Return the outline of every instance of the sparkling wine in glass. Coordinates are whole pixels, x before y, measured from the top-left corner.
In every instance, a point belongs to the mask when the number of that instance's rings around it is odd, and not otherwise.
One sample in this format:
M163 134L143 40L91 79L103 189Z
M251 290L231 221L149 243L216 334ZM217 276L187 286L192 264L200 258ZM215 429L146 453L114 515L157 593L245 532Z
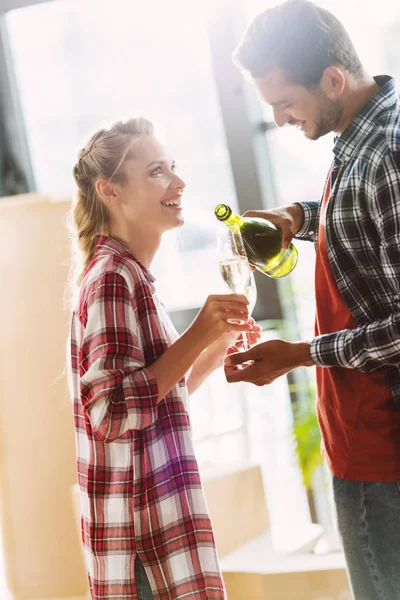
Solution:
M223 280L232 293L242 294L246 296L250 302L249 309L249 314L251 314L255 304L257 294L254 277L249 265L240 230L233 231L225 227L217 229L217 234L220 262L219 261L220 272ZM243 332L243 346L246 351L249 347L247 336Z
M246 288L245 294L250 303L248 307L249 311L250 316L251 315L254 309L257 299L257 289L255 280L253 272L250 269L250 279Z

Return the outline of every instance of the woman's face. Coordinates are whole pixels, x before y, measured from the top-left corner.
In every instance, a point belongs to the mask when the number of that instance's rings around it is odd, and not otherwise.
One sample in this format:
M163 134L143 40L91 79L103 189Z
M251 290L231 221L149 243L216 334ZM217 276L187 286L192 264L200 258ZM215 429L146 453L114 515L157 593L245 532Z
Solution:
M141 226L160 234L170 229L182 226L184 221L182 207L182 195L186 184L176 173L175 163L168 149L153 136L141 136L134 143L133 152L135 157L126 161L124 166L125 180L119 191L120 209L124 218L132 225Z

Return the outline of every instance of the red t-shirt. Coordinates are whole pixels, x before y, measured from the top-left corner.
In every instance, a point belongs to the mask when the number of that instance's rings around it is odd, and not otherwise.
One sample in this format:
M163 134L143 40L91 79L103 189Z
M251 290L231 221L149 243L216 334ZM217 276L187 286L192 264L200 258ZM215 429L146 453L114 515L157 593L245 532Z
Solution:
M317 412L323 440L322 447L323 454L332 473L340 478L363 481L389 481L400 480L400 412L397 407L386 379L386 369L382 368L369 374L357 370L340 367L325 368L317 366L317 387L318 393ZM319 335L357 327L356 323L339 292L328 257L325 232L325 217L330 195L330 177L328 179L321 208L315 273L316 309L315 334Z

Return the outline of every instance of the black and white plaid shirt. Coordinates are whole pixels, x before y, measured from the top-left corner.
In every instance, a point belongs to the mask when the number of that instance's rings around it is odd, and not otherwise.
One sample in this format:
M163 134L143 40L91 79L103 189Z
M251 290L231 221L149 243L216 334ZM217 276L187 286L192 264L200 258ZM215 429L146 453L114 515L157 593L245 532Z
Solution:
M385 75L374 78L381 88L335 142L330 198L326 216L326 234L328 255L339 290L357 323L356 328L318 336L311 341L311 355L316 364L325 367L339 366L369 372L385 367L393 395L400 410L400 103L393 79ZM296 237L317 243L320 202L301 203L304 211L304 223Z

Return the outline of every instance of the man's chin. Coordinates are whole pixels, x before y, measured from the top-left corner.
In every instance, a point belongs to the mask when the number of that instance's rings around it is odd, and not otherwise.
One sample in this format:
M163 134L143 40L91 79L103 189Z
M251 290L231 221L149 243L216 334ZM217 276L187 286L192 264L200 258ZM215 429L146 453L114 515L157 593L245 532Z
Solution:
M317 123L315 124L315 128L312 130L307 131L303 130L306 137L311 140L315 141L328 134L332 132L335 129L330 125L328 125L328 122L323 121L325 122Z
M303 132L306 138L312 141L316 141L328 133L328 131L317 130L311 131L304 131L303 129Z
M305 137L309 140L314 141L318 140L321 136L319 134L304 132Z

